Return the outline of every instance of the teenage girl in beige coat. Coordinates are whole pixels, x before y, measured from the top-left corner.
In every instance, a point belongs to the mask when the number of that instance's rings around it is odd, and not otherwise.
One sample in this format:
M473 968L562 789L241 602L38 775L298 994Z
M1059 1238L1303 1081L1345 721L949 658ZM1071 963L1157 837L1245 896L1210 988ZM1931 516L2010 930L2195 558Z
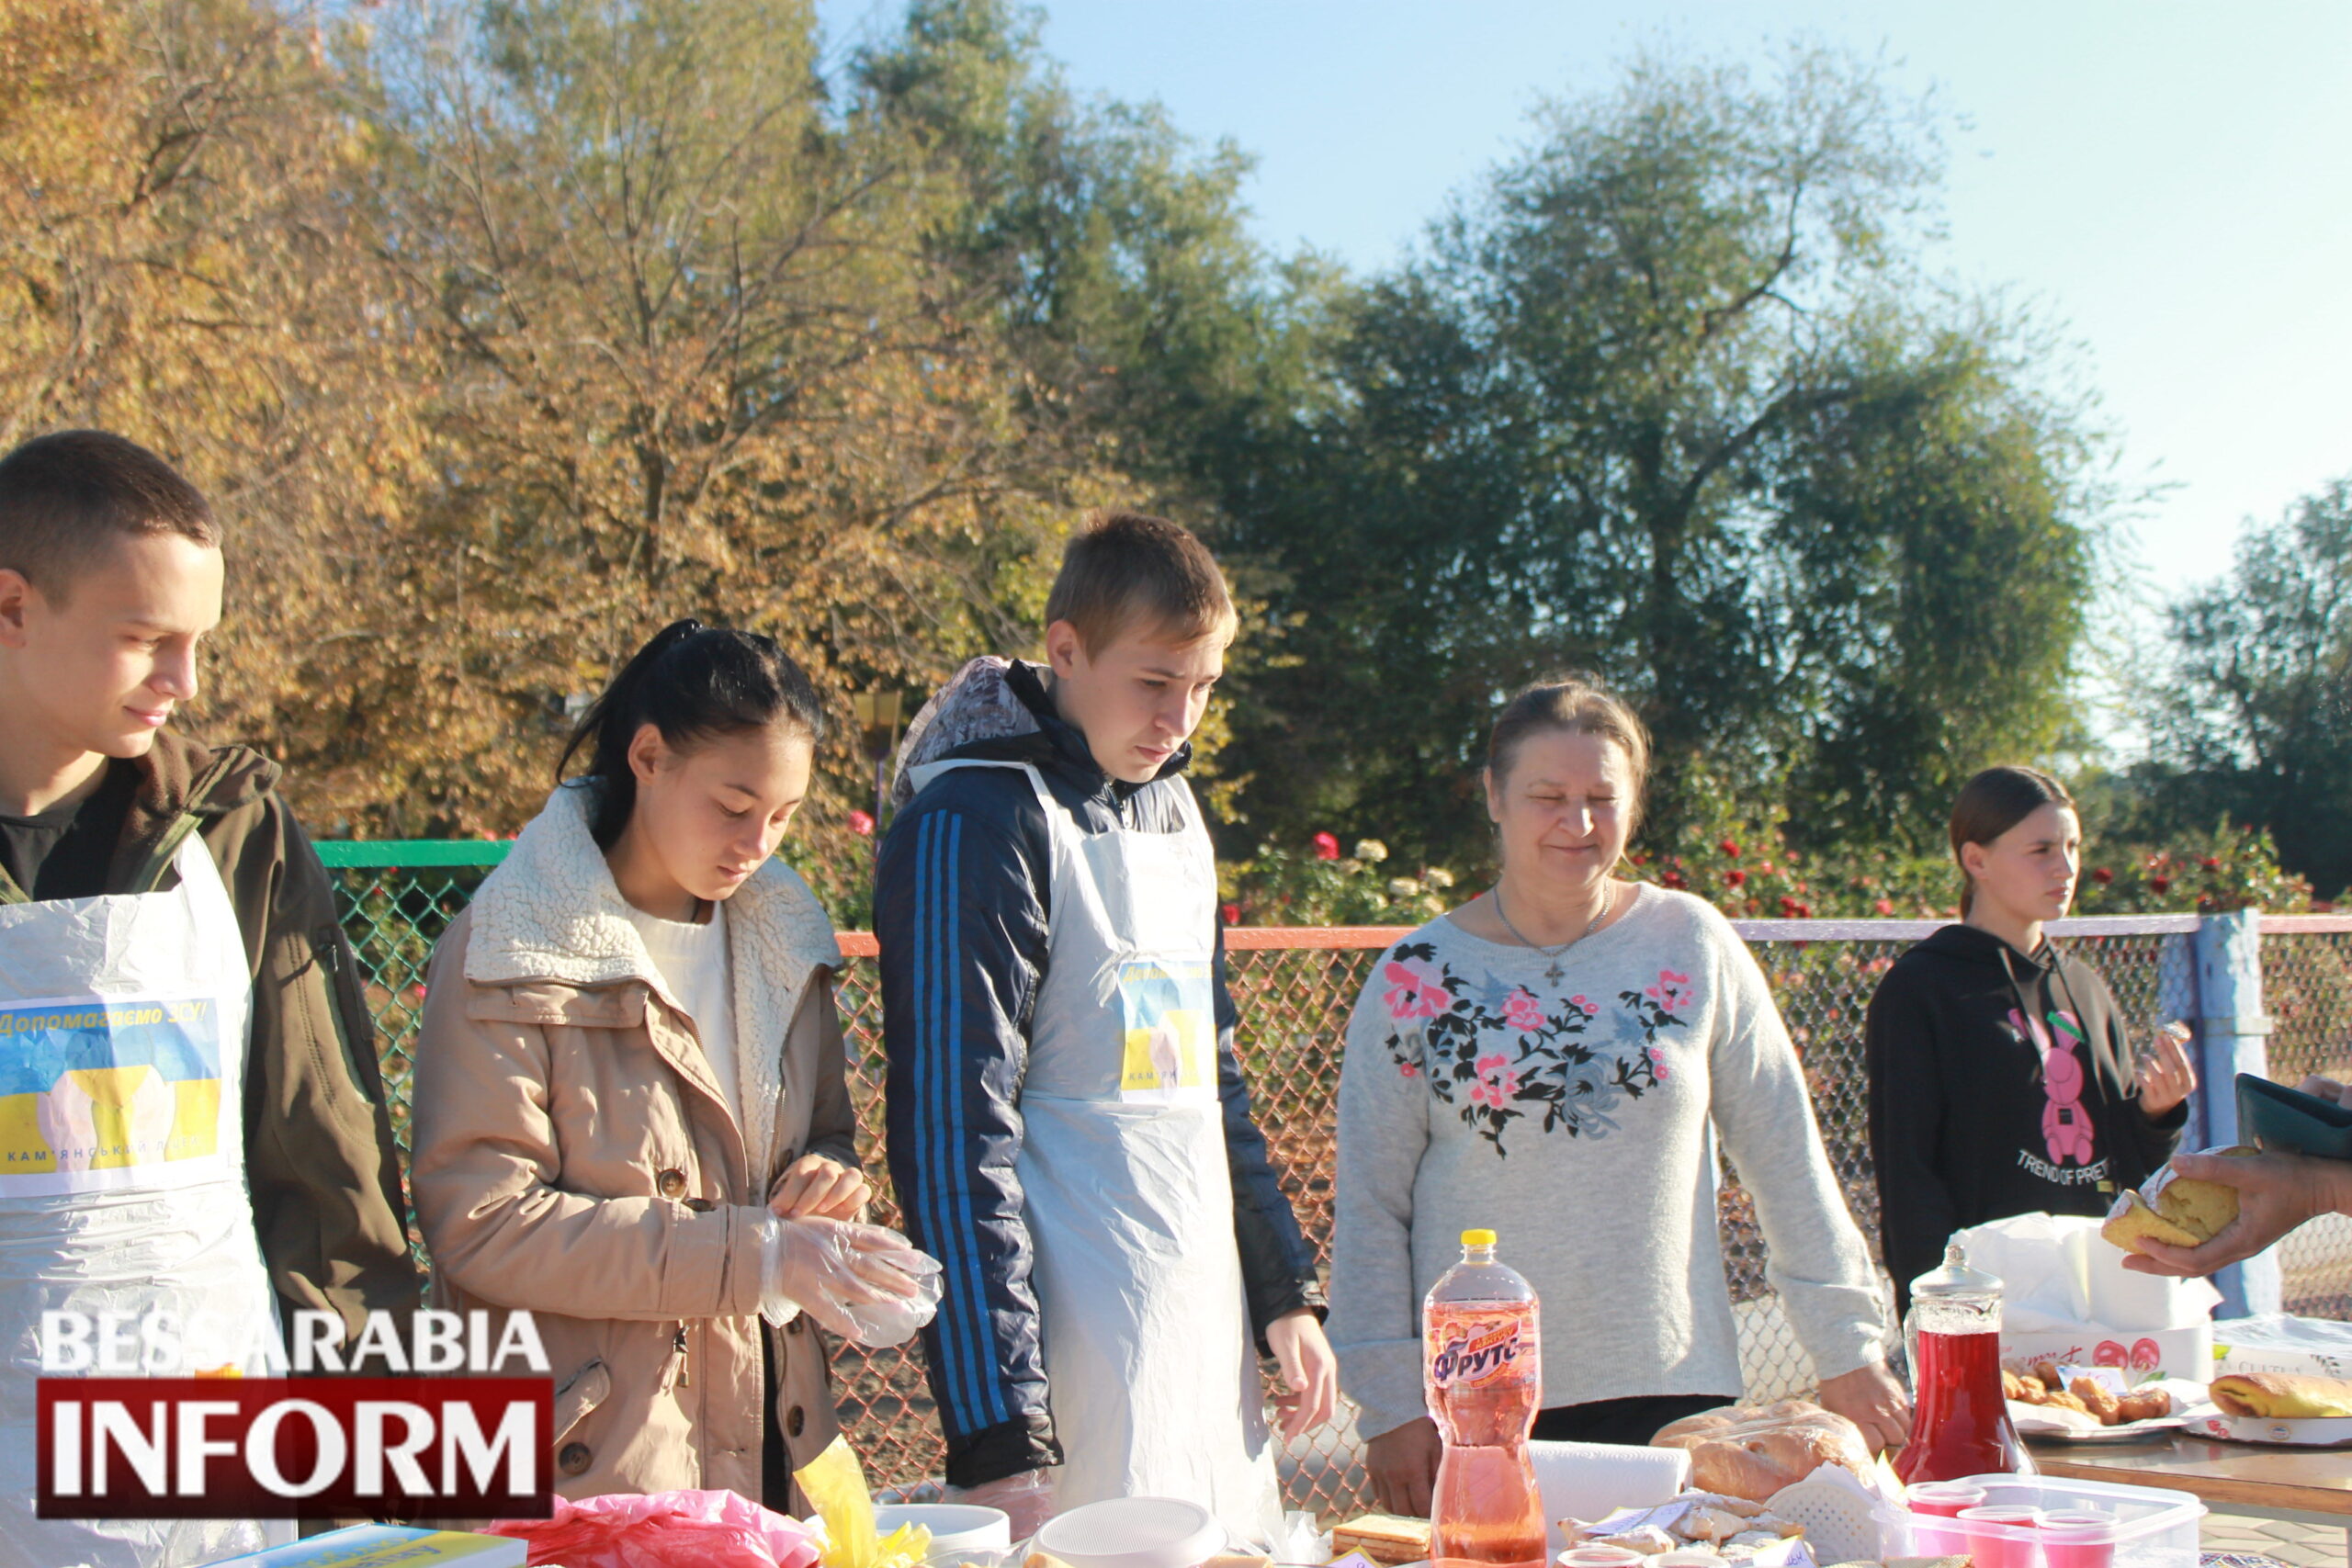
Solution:
M588 773L560 787L435 949L416 1055L413 1188L431 1261L435 1305L532 1312L556 1381L554 1483L565 1497L718 1487L788 1507L789 1474L838 1431L812 1316L836 1332L887 1344L914 1332L933 1265L895 1233L858 1224L865 1200L831 975L840 957L831 924L803 883L773 854L808 787L821 710L806 677L768 638L679 622L647 644L585 717L564 759L587 747Z

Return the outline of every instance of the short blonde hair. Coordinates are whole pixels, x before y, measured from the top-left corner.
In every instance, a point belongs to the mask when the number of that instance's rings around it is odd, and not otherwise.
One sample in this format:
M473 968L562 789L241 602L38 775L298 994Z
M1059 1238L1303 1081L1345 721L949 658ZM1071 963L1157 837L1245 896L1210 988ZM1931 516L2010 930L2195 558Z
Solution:
M1487 744L1487 770L1498 789L1507 780L1524 742L1533 735L1545 732L1584 733L1614 742L1624 756L1634 783L1629 829L1638 827L1645 804L1651 761L1651 739L1646 728L1628 704L1589 676L1571 675L1525 687L1510 700L1493 724Z
M1046 624L1066 621L1073 626L1086 653L1092 658L1129 630L1163 631L1173 640L1186 643L1215 636L1232 637L1238 621L1223 576L1206 547L1187 529L1163 519L1134 512L1115 512L1095 516L1069 540L1046 606Z

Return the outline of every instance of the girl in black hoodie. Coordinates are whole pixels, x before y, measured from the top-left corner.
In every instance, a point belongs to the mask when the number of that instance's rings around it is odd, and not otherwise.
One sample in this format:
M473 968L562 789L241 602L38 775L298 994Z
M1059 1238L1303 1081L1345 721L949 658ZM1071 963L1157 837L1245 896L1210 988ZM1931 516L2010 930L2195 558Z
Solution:
M2080 822L2064 787L2038 770L2003 766L1980 773L1963 788L1953 808L1950 837L1964 879L1961 924L1944 927L1899 957L1875 992L1865 1024L1871 1141L1882 1208L1882 1253L1905 1310L1910 1280L1936 1266L1952 1232L2020 1213L2103 1215L2120 1189L2137 1186L2172 1155L2197 1078L2177 1034L2162 1031L2137 1066L2110 992L2095 970L2044 939L2043 923L2066 914L2079 873Z

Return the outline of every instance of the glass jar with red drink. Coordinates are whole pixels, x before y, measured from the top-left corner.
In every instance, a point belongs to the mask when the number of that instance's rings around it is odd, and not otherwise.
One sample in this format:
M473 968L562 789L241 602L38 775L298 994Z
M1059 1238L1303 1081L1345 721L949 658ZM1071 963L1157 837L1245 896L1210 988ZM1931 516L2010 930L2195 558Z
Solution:
M1999 1338L2002 1318L2002 1280L1969 1266L1961 1245L1951 1244L1941 1266L1912 1281L1912 1305L1905 1325L1913 1373L1915 1414L1911 1438L1895 1462L1896 1476L1904 1483L1948 1481L1993 1472L2031 1473L2034 1467L2009 1418L2000 1385Z

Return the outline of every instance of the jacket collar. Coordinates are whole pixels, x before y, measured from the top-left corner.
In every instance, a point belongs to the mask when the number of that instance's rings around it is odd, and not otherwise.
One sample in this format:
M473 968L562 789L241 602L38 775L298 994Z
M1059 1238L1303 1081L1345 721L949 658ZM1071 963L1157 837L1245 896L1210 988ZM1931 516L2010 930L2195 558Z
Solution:
M1111 779L1095 761L1082 730L1062 718L1052 697L1047 667L1018 660L986 655L969 661L924 705L910 726L899 750L891 801L901 808L913 799L916 777L936 763L952 761L1010 762L1032 766L1116 807L1148 784L1182 773L1193 754L1189 741L1180 746L1150 781L1141 785Z
M1151 780L1137 784L1114 779L1097 763L1083 730L1061 716L1052 696L1047 667L1012 660L1005 674L1005 688L1023 706L1035 728L1029 732L1001 739L981 740L950 750L948 757L1028 761L1049 773L1057 773L1090 795L1122 803L1151 784L1183 773L1193 756L1191 742L1182 743Z
M570 784L557 788L503 863L485 880L472 903L465 967L468 981L489 987L551 981L583 989L639 983L682 1014L684 1010L660 975L589 828L594 802L591 786ZM779 860L770 859L729 899L727 906L741 1095L752 1169L767 1169L781 1093L782 1046L803 993L815 973L838 965L841 953L831 922L801 878ZM673 1063L709 1089L718 1087L699 1049L676 1054Z
M252 803L273 789L280 775L279 767L247 748L232 746L215 750L168 729L157 733L148 751L134 762L139 780L107 873L108 892L143 893L156 890L187 837L209 821ZM28 896L0 868L0 902L24 902Z

